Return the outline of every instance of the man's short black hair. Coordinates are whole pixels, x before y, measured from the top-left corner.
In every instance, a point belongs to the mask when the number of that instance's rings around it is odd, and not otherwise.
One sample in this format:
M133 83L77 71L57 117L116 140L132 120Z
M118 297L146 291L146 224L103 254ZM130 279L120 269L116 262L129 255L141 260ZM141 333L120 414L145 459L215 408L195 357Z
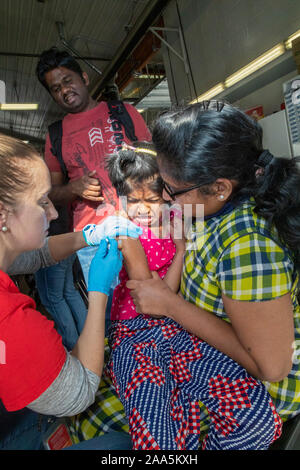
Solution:
M66 51L61 51L55 47L50 48L50 49L43 51L37 64L36 71L37 78L40 82L46 89L49 93L49 89L45 80L45 74L50 71L58 67L64 67L75 72L83 79L83 72L80 66L73 56L72 56Z

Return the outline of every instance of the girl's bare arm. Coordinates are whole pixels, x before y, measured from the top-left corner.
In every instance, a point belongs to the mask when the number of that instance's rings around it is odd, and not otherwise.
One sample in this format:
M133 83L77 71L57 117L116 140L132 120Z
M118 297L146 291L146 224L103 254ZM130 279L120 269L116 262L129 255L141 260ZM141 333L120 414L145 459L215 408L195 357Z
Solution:
M147 259L143 248L141 244L139 239L125 238L119 237L119 246L121 249L124 259L124 263L129 279L140 280L152 279L151 273L149 269Z

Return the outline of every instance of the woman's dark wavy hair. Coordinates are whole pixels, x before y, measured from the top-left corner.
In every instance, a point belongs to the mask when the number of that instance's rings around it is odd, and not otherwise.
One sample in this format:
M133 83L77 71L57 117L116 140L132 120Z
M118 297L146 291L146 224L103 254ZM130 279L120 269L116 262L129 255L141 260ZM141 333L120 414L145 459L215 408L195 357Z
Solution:
M41 84L49 91L47 84L45 80L45 74L50 71L58 67L63 67L67 69L71 70L78 74L83 80L83 72L80 66L76 60L66 51L61 51L54 47L50 48L50 49L43 51L40 57L36 67L36 75Z
M140 187L146 182L149 188L150 189L160 196L162 196L163 188L162 180L159 174L156 156L143 151L143 149L149 150L155 152L153 144L148 142L135 142L131 148L125 148L114 154L108 156L106 162L106 167L110 179L119 197L120 196L126 196L132 191L134 187ZM148 181L152 179L153 177L153 181Z
M269 222L270 226L274 226L277 230L281 241L293 252L296 266L300 270L300 172L297 166L299 159L279 158L270 156L267 162L262 163L259 158L264 150L262 144L262 129L259 123L239 109L225 103L216 101L210 101L196 104L163 113L154 124L152 137L158 156L160 169L166 171L171 178L181 183L200 184L204 186L199 190L207 194L211 193L211 186L219 177L237 181L238 183L230 201L236 203L245 196L253 196L256 202L255 211Z

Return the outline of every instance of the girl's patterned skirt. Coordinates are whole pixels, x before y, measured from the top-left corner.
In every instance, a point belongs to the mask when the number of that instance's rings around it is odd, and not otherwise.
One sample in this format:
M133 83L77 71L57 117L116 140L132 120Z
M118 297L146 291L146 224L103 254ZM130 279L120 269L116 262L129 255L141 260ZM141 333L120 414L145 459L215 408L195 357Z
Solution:
M252 377L241 366L225 355L186 331L179 325L169 318L155 319L145 315L141 315L134 319L113 322L110 338L112 350L109 366L110 374L127 416L134 449L156 450L191 450L199 448L199 440L202 419L209 414L210 424L208 432L201 445L203 449L242 450L248 449L257 450L267 449L281 434L281 420L263 384Z

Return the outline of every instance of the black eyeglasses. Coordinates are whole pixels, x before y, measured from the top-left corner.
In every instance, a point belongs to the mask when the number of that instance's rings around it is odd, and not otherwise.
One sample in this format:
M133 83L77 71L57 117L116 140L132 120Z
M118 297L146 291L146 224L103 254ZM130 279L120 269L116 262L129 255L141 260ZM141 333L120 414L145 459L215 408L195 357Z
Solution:
M200 186L200 184L180 190L176 191L172 191L169 185L164 181L163 182L163 188L172 200L174 200L176 196L186 193L194 189L201 188L199 187L204 186L201 184Z

